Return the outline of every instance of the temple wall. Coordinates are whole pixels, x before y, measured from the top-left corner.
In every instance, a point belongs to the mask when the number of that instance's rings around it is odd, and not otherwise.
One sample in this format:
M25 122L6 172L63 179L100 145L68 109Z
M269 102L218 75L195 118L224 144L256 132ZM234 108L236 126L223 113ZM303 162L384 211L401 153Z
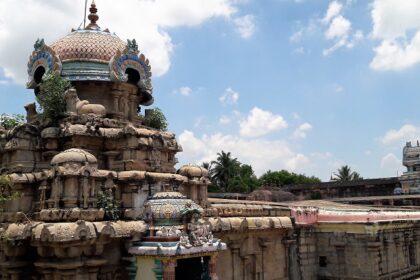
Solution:
M420 256L419 227L406 223L398 225L384 227L380 230L375 229L369 225L321 225L311 228L300 228L298 236L298 263L300 267L301 279L340 279L344 280L363 279L414 279L413 277L420 275Z
M253 279L276 280L281 280L290 279L288 276L288 251L284 241L287 236L287 230L279 230L277 231L257 231L220 233L214 235L228 244L228 250L221 252L218 257L216 267L219 278L225 280L249 280Z

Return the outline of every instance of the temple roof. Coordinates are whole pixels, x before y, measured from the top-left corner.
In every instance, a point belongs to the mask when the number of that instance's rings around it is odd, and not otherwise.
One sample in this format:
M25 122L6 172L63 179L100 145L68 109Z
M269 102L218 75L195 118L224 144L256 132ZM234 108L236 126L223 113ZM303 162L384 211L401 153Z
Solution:
M42 80L42 76L51 72L59 73L64 78L71 81L93 81L129 83L138 86L139 92L143 97L141 101L141 105L150 105L153 103L151 78L151 67L147 58L139 51L136 39L124 41L107 29L103 30L97 24L99 17L96 13L97 9L95 3L91 4L89 18L90 22L86 27L73 30L64 37L59 39L50 45L46 45L43 39L38 39L34 46L34 50L30 57L28 64L28 72L29 80L27 84L27 88L36 88Z
M117 36L108 32L88 30L76 30L61 38L55 42L50 46L59 57L62 62L71 61L94 61L108 63L118 51L123 51L126 47L126 42L123 41Z

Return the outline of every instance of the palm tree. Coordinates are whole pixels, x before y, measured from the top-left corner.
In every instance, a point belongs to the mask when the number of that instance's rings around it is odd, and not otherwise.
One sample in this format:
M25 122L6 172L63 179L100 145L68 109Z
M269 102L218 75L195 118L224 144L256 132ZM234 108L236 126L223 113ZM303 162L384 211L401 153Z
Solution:
M217 154L217 159L211 162L211 169L210 176L213 182L215 182L219 188L226 192L229 187L229 183L230 179L234 177L236 173L236 171L240 164L237 158L232 158L230 152L226 153L224 151L220 151L222 152Z
M363 179L358 172L354 171L351 171L351 169L348 165L344 165L337 170L337 173L334 173L334 178L331 179L334 181L348 181L359 180Z

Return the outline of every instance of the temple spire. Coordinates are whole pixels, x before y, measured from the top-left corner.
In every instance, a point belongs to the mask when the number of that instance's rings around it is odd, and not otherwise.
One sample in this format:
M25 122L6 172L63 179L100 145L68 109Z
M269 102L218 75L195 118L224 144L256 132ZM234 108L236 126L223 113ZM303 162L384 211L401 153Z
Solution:
M94 30L99 29L99 27L96 23L99 18L100 17L96 14L98 10L97 11L96 5L94 0L92 0L92 2L89 11L90 11L90 15L89 13L88 18L90 21L89 25L84 29L90 30Z

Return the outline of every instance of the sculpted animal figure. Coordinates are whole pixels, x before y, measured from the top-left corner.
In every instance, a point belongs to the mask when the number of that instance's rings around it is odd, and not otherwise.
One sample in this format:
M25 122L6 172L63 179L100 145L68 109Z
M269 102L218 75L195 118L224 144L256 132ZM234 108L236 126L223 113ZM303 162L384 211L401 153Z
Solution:
M38 118L37 117L36 104L34 103L30 103L24 106L24 107L26 111L27 115L26 116L26 120L29 124L30 123Z
M104 117L106 114L106 110L104 106L100 104L90 104L89 101L85 100L81 100L78 98L76 90L73 88L69 88L71 89L67 90L65 95L67 107L67 113L75 115L92 114L100 117Z

